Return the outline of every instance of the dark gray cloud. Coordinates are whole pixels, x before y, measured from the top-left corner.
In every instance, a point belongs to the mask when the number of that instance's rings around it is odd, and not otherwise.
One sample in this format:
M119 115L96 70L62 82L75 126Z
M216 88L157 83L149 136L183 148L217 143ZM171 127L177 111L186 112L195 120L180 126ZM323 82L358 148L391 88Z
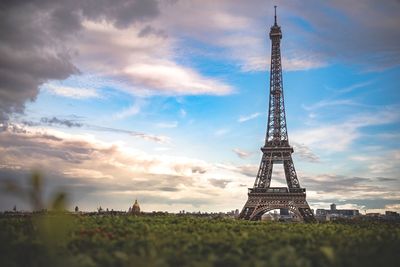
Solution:
M399 199L398 189L400 180L398 179L386 178L382 179L386 182L377 182L377 178L358 177L354 176L334 175L325 174L311 177L307 176L299 177L303 181L302 185L310 191L315 191L322 199L311 199L317 201L325 198L323 196L335 195L342 199L346 199L350 201L353 199L373 199L379 197L387 199ZM338 199L334 200L338 202Z
M56 117L49 118L43 117L42 119L41 117L41 122L46 124L53 125L51 124L63 125L69 127L69 128L74 127L82 127L83 124L78 122L75 122L71 120L65 119L59 119Z
M33 101L38 94L40 85L50 80L62 80L74 74L78 74L79 70L70 60L74 52L66 45L71 38L81 30L83 20L106 21L113 23L117 27L123 28L138 21L144 21L159 15L158 2L154 0L79 0L63 1L59 0L29 1L15 0L17 1L0 1L0 34L2 38L0 45L0 121L7 121L10 114L15 112L22 113L26 101Z
M231 182L230 180L222 179L209 179L209 181L213 186L221 188L225 188L227 185L227 184Z
M192 173L197 173L202 174L206 173L207 170L205 170L207 169L201 166L194 166L190 169L192 169Z
M163 30L159 29L157 29L149 25L148 25L142 29L141 30L138 34L139 37L145 37L151 35L155 35L159 37L166 38L168 37L167 33Z
M89 144L81 141L71 142L51 135L38 133L26 135L24 134L16 134L8 132L3 132L0 136L0 143L5 152L4 157L0 157L1 162L9 162L8 158L20 159L24 158L27 160L26 164L29 164L30 159L40 161L42 160L47 162L48 158L56 159L72 163L80 163L91 158L91 154L95 151Z
M319 177L302 177L299 179L304 180L303 184L309 189L321 192L345 192L349 190L358 190L360 185L366 184L372 180L368 178L358 177L348 177L340 175L330 175L326 174L328 175L323 175Z
M400 179L391 178L381 177L377 177L376 179L380 182L392 182L399 181Z

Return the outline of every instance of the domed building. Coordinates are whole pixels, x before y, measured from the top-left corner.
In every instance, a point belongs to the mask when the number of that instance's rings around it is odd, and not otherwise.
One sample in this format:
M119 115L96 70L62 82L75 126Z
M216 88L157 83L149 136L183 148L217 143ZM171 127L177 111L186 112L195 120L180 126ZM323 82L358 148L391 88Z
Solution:
M140 214L140 207L138 202L136 198L134 205L133 203L133 205L131 209L130 207L130 212L133 214L138 214L136 215Z

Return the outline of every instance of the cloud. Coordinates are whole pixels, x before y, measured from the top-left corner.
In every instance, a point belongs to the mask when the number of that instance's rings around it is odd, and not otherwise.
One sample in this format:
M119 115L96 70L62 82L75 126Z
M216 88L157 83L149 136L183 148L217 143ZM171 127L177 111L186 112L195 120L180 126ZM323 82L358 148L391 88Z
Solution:
M360 104L356 103L352 100L348 99L342 99L338 100L322 100L312 105L306 106L308 105L303 105L303 107L305 110L312 111L318 109L324 108L332 106L341 106L345 105L352 106L360 106Z
M396 203L398 204L390 204L385 206L385 210L400 210L400 203Z
M165 136L149 134L135 131L125 130L116 128L99 126L95 125L89 125L88 123L87 127L90 129L98 131L102 131L118 133L128 134L132 136L141 138L145 140L152 141L159 143L168 143L171 139Z
M399 50L397 44L400 37L399 33L394 33L396 26L399 22L399 18L395 15L400 8L398 1L388 1L383 9L377 8L374 1L368 1L349 6L345 1L340 1L333 3L328 3L328 8L339 13L336 15L332 14L329 20L323 17L327 13L321 13L316 16L309 16L308 19L314 26L318 36L314 36L314 40L320 42L324 53L328 55L352 64L362 64L369 69L381 69L395 66L400 63ZM328 27L332 29L343 29L346 31L325 31ZM311 15L309 10L305 10L306 15ZM333 21L335 16L342 19ZM377 40L385 40L384 44Z
M0 50L0 77L3 82L0 88L0 121L6 120L11 113L17 112L22 113L26 102L35 100L40 87L53 94L78 99L99 97L100 88L76 86L68 80L69 76L74 81L73 75L92 75L104 77L105 85L137 95L152 95L156 94L177 95L209 94L214 95L224 95L233 92L233 87L218 79L208 78L189 67L178 63L175 40L167 36L166 31L152 24L160 14L159 1L125 0L96 2L89 0L77 1L73 0L67 3L63 1L28 1L4 5L0 15L0 33L4 36Z
M124 73L129 80L133 83L155 91L162 94L192 95L203 94L225 95L233 92L233 88L219 81L205 78L194 71L188 68L183 67L171 62L162 61L143 64L135 64L127 66Z
M346 87L334 89L330 88L327 88L328 90L333 91L333 97L319 101L313 104L309 105L301 105L305 110L313 112L319 109L322 109L330 107L337 109L344 106L359 107L373 108L375 106L358 103L351 99L337 99L338 97L351 92L355 90L369 86L373 81L368 81L366 82L357 83Z
M34 126L47 125L54 126L52 125L67 126L68 128L75 127L80 127L78 128L84 127L87 129L97 131L111 132L115 133L126 134L146 140L155 142L160 143L168 143L170 140L170 138L165 136L159 135L155 135L134 131L115 128L96 125L89 124L81 122L76 122L75 120L61 119L54 117L50 118L44 117L39 122L25 121L24 120L22 124L26 126ZM8 123L3 126L4 130L10 130L16 133L21 132L27 133L32 131L13 123Z
M245 196L239 185L243 183L241 175L201 160L167 155L152 155L120 143L103 142L86 135L73 135L51 130L43 130L34 132L16 133L7 130L0 133L0 183L10 178L22 183L32 167L42 170L48 179L45 185L51 188L60 187L68 189L74 202L84 209L93 209L97 206L106 204L116 209L126 209L131 200L137 197L140 201L158 209L165 206L159 203L169 203L167 209L176 211L183 208L189 210L201 208L203 210L221 210L217 207L228 207L224 200L227 196ZM1 193L0 209L5 209L11 198ZM241 206L242 199L238 197L234 202ZM229 192L223 189L229 183ZM224 179L223 176L229 176L231 180Z
M377 182L377 178L373 177L366 177L350 176L331 174L306 174L298 173L303 186L307 188L308 193L308 197L312 202L325 201L334 201L336 202L344 200L354 203L357 200L359 204L363 203L371 208L375 199L381 199L380 204L376 203L377 207L383 208L383 200L391 201L399 199L399 194L397 189L399 185L400 180L387 182Z
M312 55L307 55L302 58L296 58L288 57L283 54L282 57L282 66L284 71L293 71L306 70L323 67L327 64L321 60L316 59L312 59ZM242 61L244 61L242 67L241 65L241 70L245 72L256 71L263 71L268 70L271 61L269 56L265 56L259 57L257 56L246 58L243 55Z
M49 84L45 84L47 85L42 88L45 90L51 93L52 94L61 96L69 98L77 99L98 98L100 97L96 89L92 88L81 88L64 86Z
M397 0L389 0L385 6L376 7L374 0L368 0L361 3L349 5L347 1L326 2L314 1L308 2L305 9L302 3L294 1L280 1L278 12L278 22L282 27L283 34L282 45L283 66L284 70L300 70L323 67L330 64L343 63L367 69L381 69L396 66L400 63L398 42L400 38L397 28L400 19L396 15L400 8ZM270 60L268 59L270 42L266 37L266 32L273 22L273 5L265 5L265 0L256 0L250 5L241 1L193 2L189 5L180 0L172 4L163 3L159 20L161 25L166 25L171 32L189 37L217 47L216 52L211 53L211 57L222 57L231 59L246 71L261 71L266 70ZM221 17L225 19L215 19Z
M206 162L198 159L146 153L122 143L103 142L87 135L74 135L48 129L33 131L13 131L8 129L0 133L0 183L11 178L22 183L32 167L41 169L47 177L46 186L53 188L60 187L68 189L74 204L85 210L93 210L99 205L126 210L133 199L138 198L146 211L161 210L177 211L181 209L211 211L226 210L242 206L246 198L246 191L243 187L252 185L258 170L258 165L237 165ZM398 203L399 195L397 188L400 180L385 176L374 177L354 176L345 176L330 174L309 174L298 172L301 183L307 188L308 199L313 205L336 202L340 205L351 204L373 208L380 208ZM0 209L8 209L17 202L8 195L0 194ZM273 181L278 179L274 176L283 177L283 171L274 172Z
M135 103L128 108L121 111L113 115L114 118L119 119L124 119L124 118L133 116L139 114L142 108L146 103L144 100L139 98L139 99L136 100Z
M257 174L259 167L258 165L249 164L236 166L235 165L227 164L219 164L218 167L221 168L232 171L240 173L248 177L255 178ZM252 183L255 181L253 180L250 182Z
M213 186L221 188L225 188L227 185L227 184L231 182L230 180L226 180L222 179L223 180L217 179L209 179L209 181Z
M321 124L323 125L313 125L307 129L295 131L292 135L296 143L301 143L313 149L324 149L330 152L346 150L353 142L362 136L361 130L365 127L370 126L376 126L394 123L400 120L399 114L394 110L398 110L396 106L388 106L374 112L369 112L354 114L342 122L336 123L332 123L329 125Z
M365 82L357 83L346 87L335 90L338 93L342 94L352 92L355 90L362 88L363 88L372 84L372 81L367 81Z
M253 154L245 151L243 151L237 148L235 148L231 150L239 157L242 158L242 159L247 158Z
M0 78L3 82L0 88L0 120L5 121L12 112L23 112L25 103L36 99L40 86L56 94L77 98L98 97L98 88L69 86L62 83L54 87L54 80L64 80L76 74L95 74L108 78L109 84L134 95L195 95L199 94L224 95L232 93L235 88L218 78L209 78L190 67L184 56L200 50L202 56L209 55L213 58L230 60L244 71L265 70L269 62L268 55L269 41L265 39L265 30L272 22L272 9L257 1L250 5L237 1L223 1L202 3L193 1L190 5L182 1L168 2L133 0L104 1L96 2L89 0L67 2L61 1L27 1L3 5L0 16L0 33L4 36L0 50ZM345 1L330 3L313 2L306 8L295 2L282 2L279 12L279 21L284 29L283 52L283 69L294 70L316 68L332 63L343 62L373 70L396 66L400 63L398 41L400 37L397 30L399 19L396 12L400 5L394 0L379 8L375 8L375 3L371 0L349 6ZM206 49L188 46L187 39L208 44ZM271 23L266 23L266 16Z
M149 25L148 25L143 28L143 30L142 28L138 34L138 37L145 37L151 35L155 35L163 38L167 38L168 36L166 32L162 30L158 29L156 29L153 27Z
M293 145L295 153L294 155L307 162L311 162L313 163L320 162L320 158L311 150L311 148L303 144L298 144L300 143L292 142Z
M122 119L124 118L133 116L139 113L141 109L140 105L135 104L131 106L130 107L115 114L114 117L118 119Z
M4 39L0 48L0 79L2 83L0 87L0 121L8 120L8 115L14 112L23 113L26 101L34 101L39 91L38 87L47 80L54 79L66 79L69 75L77 73L77 69L73 64L68 61L69 56L64 54L49 52L41 52L35 51L40 48L29 49L28 51L15 51L6 45L13 46L12 42L9 44ZM17 45L14 49L18 49ZM1 13L0 17L4 16ZM3 31L3 36L6 36Z
M178 63L176 47L178 40L171 37L160 36L155 34L141 34L141 28L137 26L126 27L121 29L112 24L106 22L86 21L83 24L84 32L76 42L72 45L79 55L76 59L81 68L98 74L104 77L108 77L111 84L117 83L116 89L138 96L165 95L196 95L200 94L219 95L224 95L232 93L234 88L219 79L206 77L192 68Z
M69 127L69 128L74 127L82 127L82 123L80 123L65 119L59 119L56 117L48 118L44 117L42 118L41 118L40 122L46 124L51 125L55 124L62 125Z
M397 175L400 171L400 166L397 164L400 159L400 149L391 149L389 150L379 151L375 151L365 152L361 155L354 155L349 157L349 160L353 161L354 163L359 162L365 167L363 168L366 173L378 176L379 174L386 177L379 177L376 179L380 182L387 182L396 181L391 179L397 179ZM387 176L392 177L394 178L388 178Z
M0 49L0 79L3 83L0 87L0 121L7 120L10 113L16 112L23 113L25 102L34 100L39 92L39 86L51 80L63 80L74 74L78 74L79 70L72 61L73 53L68 45L83 28L82 23L83 19L109 21L118 27L125 27L138 21L145 21L158 15L158 6L156 1L126 1L122 0L113 2L111 7L108 1L95 2L88 0L82 1L71 1L67 3L63 1L28 1L3 4L0 13L0 32L3 37ZM55 89L59 93L73 92L59 87ZM90 91L85 93L93 96L94 92ZM83 95L75 91L74 96Z
M262 114L260 113L255 113L245 116L241 116L239 117L238 122L240 122L240 123L248 121L256 118Z

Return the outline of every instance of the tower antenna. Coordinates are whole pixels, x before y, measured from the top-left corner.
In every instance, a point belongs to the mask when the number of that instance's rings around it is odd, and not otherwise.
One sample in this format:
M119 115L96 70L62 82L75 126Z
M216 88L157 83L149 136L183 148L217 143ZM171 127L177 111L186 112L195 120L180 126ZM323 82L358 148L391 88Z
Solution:
M274 6L275 12L274 18L275 24L273 25L277 25L277 21L276 10L277 6L276 5Z

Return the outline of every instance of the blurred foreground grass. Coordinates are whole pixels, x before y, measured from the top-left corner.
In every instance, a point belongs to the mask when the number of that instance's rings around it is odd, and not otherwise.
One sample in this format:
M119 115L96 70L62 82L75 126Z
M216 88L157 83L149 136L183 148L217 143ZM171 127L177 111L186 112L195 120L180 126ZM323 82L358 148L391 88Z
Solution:
M1 255L0 266L273 266L397 266L400 261L400 229L398 224L378 223L333 223L317 224L258 222L249 222L230 219L214 219L172 216L120 216L39 215L25 218L0 218L0 249Z
M229 219L217 219L170 215L160 216L109 215L101 214L90 216L65 212L68 195L62 192L55 193L49 201L43 201L43 181L39 173L34 173L28 182L28 186L20 185L11 180L5 182L3 192L11 193L30 203L34 211L43 211L24 217L0 216L0 267L17 266L71 266L75 267L104 266L267 266L271 267L284 266L316 266L320 267L329 266L400 266L400 223L357 222L313 224L269 222L252 222ZM48 209L52 212L42 212Z

